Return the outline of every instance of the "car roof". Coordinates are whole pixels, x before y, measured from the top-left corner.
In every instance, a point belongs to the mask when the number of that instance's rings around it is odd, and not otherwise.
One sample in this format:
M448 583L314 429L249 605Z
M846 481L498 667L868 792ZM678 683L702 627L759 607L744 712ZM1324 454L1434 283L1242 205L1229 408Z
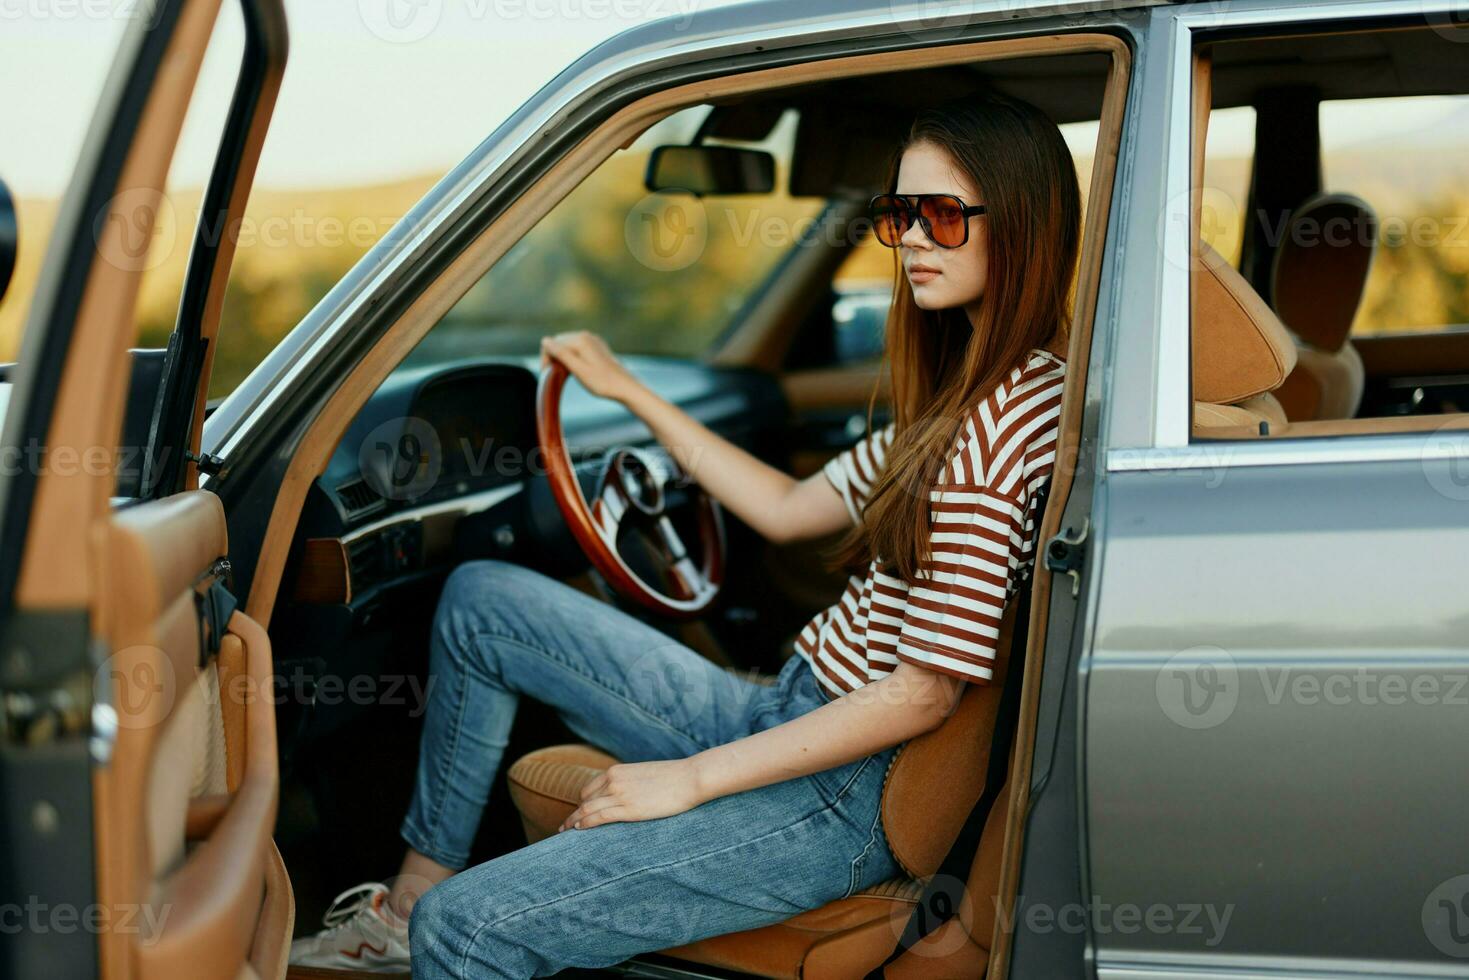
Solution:
M894 24L901 29L917 31L926 27L953 28L997 20L1011 20L1079 12L1077 0L975 0L962 11L962 22L949 12L952 4L940 5L937 10L930 0L747 0L723 6L676 13L626 29L592 49L582 58L595 61L638 49L646 50L700 39L761 33L787 25L792 33L809 34L813 28L828 25L833 28ZM1088 12L1167 5L1176 0L1089 0L1083 7ZM672 0L671 7L693 6L697 0Z

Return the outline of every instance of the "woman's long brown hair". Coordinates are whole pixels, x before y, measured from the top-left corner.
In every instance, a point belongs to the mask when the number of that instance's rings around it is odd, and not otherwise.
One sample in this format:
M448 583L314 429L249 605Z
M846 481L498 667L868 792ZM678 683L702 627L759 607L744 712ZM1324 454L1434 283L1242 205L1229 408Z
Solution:
M886 325L886 357L891 370L895 430L885 465L868 498L863 519L838 545L836 559L846 566L863 566L878 556L888 572L913 585L929 558L930 490L955 447L961 426L976 408L1033 349L1069 336L1071 294L1080 236L1080 193L1073 159L1056 125L1034 105L992 92L920 111L889 164L886 188L895 192L902 153L918 142L942 148L979 192L986 213L973 221L987 223L987 278L975 324L961 307L927 311L917 307L895 248L895 290Z

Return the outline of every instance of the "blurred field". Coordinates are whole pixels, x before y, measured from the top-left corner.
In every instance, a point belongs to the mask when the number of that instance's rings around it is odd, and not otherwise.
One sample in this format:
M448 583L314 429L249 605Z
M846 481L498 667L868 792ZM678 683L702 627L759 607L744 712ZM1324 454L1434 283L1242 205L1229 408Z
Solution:
M211 391L218 394L230 391L394 222L430 187L434 179L423 177L379 186L326 190L264 190L253 196L240 230L239 245L228 288ZM155 235L139 297L137 347L163 347L172 329L201 194L199 188L170 193L167 206L160 208L162 230ZM14 361L28 303L41 265L40 241L49 238L58 202L22 200L18 203L20 235L16 280L0 310L0 360Z
M455 308L438 340L451 343L443 352L525 344L542 332L579 326L602 330L622 349L681 355L700 351L727 325L756 282L790 246L792 229L817 212L819 200L785 198L705 198L701 211L708 231L696 260L680 267L634 255L630 215L648 204L641 182L646 147L620 153L568 198ZM251 198L227 295L211 394L230 391L434 181L427 176L381 185L339 189L265 190ZM1331 157L1328 188L1360 194L1388 221L1355 331L1363 334L1469 324L1469 193L1463 183L1463 155L1452 153L1413 157L1376 146ZM138 346L163 346L173 324L199 197L198 189L172 194L163 211L165 231L154 240L156 264L145 276L138 312ZM14 361L26 308L41 265L41 248L55 219L56 201L21 199L18 275L0 312L0 360ZM1225 256L1237 256L1247 160L1210 160L1205 235ZM868 240L841 269L840 277L867 280L892 276L892 252ZM1089 181L1090 160L1077 161L1083 190Z
M1469 324L1469 171L1465 154L1468 144L1456 151L1441 148L1435 152L1405 153L1401 148L1376 146L1351 152L1335 151L1326 159L1325 190L1358 195L1372 206L1378 217L1380 240L1352 333L1362 335L1431 330ZM1206 171L1203 236L1223 256L1237 262L1241 243L1249 164L1246 158L1210 160Z

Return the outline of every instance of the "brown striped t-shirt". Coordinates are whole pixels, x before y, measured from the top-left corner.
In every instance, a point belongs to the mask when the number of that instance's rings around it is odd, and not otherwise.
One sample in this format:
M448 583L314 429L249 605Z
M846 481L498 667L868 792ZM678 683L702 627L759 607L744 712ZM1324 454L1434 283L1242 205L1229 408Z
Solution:
M1003 606L1032 557L1035 494L1052 470L1066 363L1050 352L1036 348L970 413L957 437L954 449L930 491L930 559L913 589L871 562L863 575L852 575L840 600L811 620L796 640L796 648L830 695L836 698L891 673L903 660L980 684L990 681ZM867 497L883 465L894 431L890 424L829 461L823 470L855 521L860 521Z

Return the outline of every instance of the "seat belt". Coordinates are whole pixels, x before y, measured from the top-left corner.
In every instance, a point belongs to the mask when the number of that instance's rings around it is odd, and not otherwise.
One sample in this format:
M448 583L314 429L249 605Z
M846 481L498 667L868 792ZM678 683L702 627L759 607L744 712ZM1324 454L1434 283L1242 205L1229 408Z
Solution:
M229 620L238 606L238 600L228 588L232 581L232 566L227 558L218 558L195 581L194 599L199 638L199 668L203 668L218 655ZM198 588L206 582L210 583L204 590Z
M1027 569L1023 587L1018 590L1016 614L1012 631L1007 670L997 714L983 791L936 872L928 881L895 949L883 962L868 973L863 980L884 980L885 968L958 912L983 831L995 802L1006 783L1017 722L1028 639L1031 602L1034 580L1033 569L1041 556L1038 540L1033 542L1031 566ZM1037 517L1037 538L1044 517L1050 486L1049 479L1037 492L1034 513Z

